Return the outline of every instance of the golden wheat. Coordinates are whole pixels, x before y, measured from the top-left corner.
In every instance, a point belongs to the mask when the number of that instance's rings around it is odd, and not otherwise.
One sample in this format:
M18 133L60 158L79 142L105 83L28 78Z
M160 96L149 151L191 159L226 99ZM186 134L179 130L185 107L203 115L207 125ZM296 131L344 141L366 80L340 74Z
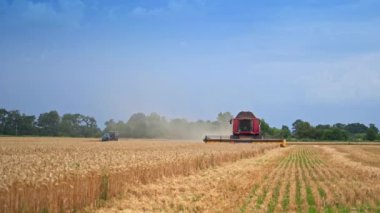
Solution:
M181 142L157 140L146 141L142 140L129 140L107 143L102 143L95 139L49 138L0 138L0 169L1 173L0 180L0 212L35 212L48 211L57 212L78 210L89 206L93 208L100 205L110 198L122 193L126 185L138 185L152 183L163 178L181 175L189 175L201 170L221 165L225 162L233 162L241 159L253 157L269 149L277 147L279 145L247 144L208 144L189 142Z

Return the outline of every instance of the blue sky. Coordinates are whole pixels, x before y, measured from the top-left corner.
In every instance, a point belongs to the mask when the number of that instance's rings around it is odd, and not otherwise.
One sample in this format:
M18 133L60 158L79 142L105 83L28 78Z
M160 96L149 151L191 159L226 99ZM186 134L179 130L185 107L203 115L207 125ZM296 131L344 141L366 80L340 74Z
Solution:
M235 114L242 110L250 110L274 126L289 125L298 118L309 121L313 124L324 123L351 122L374 123L380 127L380 0L307 0L303 1L289 0L230 1L224 0L156 0L147 1L131 0L51 0L0 0L0 108L17 109L29 114L37 114L55 109L62 113L80 113L94 116L100 125L107 119L127 120L132 113L139 112L149 113L157 112L170 118L181 117L191 120L215 118L218 112L229 111Z

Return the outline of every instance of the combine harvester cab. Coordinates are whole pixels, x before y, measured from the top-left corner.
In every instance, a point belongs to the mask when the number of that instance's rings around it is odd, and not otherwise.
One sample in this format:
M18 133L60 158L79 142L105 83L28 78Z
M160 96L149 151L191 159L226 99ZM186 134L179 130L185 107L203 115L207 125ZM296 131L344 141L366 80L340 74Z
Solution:
M261 134L261 120L255 116L252 112L242 111L235 118L230 120L230 124L232 124L232 136L205 136L204 141L205 143L212 142L220 142L241 143L279 143L282 147L286 147L286 139L280 139L264 138Z

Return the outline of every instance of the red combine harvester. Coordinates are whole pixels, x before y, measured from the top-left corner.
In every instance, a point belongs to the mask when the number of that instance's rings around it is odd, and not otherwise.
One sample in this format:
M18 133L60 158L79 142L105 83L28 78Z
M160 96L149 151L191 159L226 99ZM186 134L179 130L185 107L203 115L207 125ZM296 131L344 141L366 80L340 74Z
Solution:
M252 112L246 111L241 111L235 118L230 120L230 122L232 125L232 136L205 136L204 141L205 143L212 142L219 142L242 143L251 143L255 142L272 143L279 143L282 147L286 147L286 139L280 139L264 138L261 134L261 130L260 123L261 125L261 120L255 116Z

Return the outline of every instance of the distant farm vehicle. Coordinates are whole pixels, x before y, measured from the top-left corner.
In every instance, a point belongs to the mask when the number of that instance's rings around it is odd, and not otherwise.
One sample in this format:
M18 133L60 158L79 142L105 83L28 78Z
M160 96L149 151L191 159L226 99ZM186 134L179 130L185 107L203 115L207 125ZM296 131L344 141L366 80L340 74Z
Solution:
M105 142L108 141L118 141L119 137L119 136L118 132L111 131L113 132L107 132L103 134L101 141Z

